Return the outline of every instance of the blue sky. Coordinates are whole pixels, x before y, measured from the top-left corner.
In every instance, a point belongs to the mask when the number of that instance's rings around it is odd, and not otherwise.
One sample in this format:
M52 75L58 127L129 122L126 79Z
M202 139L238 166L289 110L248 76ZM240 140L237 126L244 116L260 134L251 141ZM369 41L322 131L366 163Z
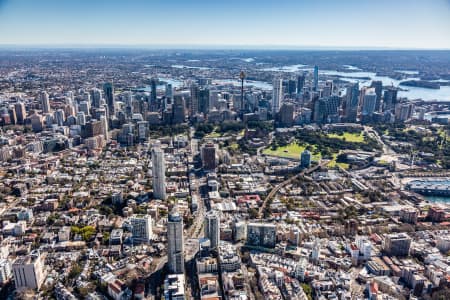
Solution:
M254 47L329 47L333 48L350 47L357 48L376 47L399 48L441 48L450 49L450 0L245 0L95 0L0 0L0 44L43 45L57 44L66 45L139 45L170 46L197 45Z

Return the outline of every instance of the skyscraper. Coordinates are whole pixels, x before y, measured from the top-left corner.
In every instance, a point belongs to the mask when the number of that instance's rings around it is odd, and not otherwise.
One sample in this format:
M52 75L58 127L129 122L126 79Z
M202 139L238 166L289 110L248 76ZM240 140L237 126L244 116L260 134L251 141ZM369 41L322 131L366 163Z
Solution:
M305 77L304 74L297 76L297 94L302 94L305 81Z
M152 159L153 167L152 171L153 179L153 192L154 198L164 200L166 199L165 178L165 166L164 153L158 144L157 146L153 147L152 152Z
M314 91L318 91L318 87L319 75L319 69L317 65L315 66L314 67Z
M201 150L201 154L202 166L204 170L213 170L217 167L216 160L216 149L214 144L212 143L208 143L203 146Z
M209 110L209 104L210 92L208 88L201 88L199 92L198 107L198 111L202 113L207 114Z
M152 78L150 82L151 88L151 101L153 104L156 103L157 97L157 80L156 78Z
M390 87L386 89L384 93L384 98L383 102L384 110L390 110L394 109L397 103L397 89L394 87Z
M96 108L100 108L101 107L102 93L100 89L95 88L91 90L90 94L91 96L92 106Z
M65 120L65 116L64 111L65 110L59 109L54 112L54 116L55 120L58 125L59 126L63 126Z
M51 108L50 105L48 94L44 91L39 94L39 95L42 108L43 113L49 113Z
M283 94L282 79L275 79L273 82L273 86L272 105L272 113L275 114L279 112L282 102L283 98Z
M23 102L19 102L15 104L14 107L17 119L17 123L19 124L23 124L25 119L26 119L27 115L26 116L26 111L25 106Z
M165 89L165 96L170 99L172 99L173 95L173 88L172 84L166 84Z
M241 71L239 76L241 81L241 94L240 109L242 113L244 113L246 109L245 110L244 97L244 82L246 75L243 71Z
M173 124L177 124L182 123L185 121L185 101L182 95L175 95L173 98L174 102L172 107L173 117L172 115L172 120Z
M170 273L180 274L184 272L184 242L183 225L183 221L182 217L178 211L176 207L175 207L168 216L167 231L168 249L167 253L168 259L168 268Z
M112 83L105 83L103 87L106 101L108 107L109 115L115 115L115 111L114 92L114 88Z
M218 213L214 211L210 211L206 214L204 224L205 238L207 238L210 240L211 248L213 249L217 249L219 244L220 238L220 219Z
M281 125L290 127L291 126L292 126L294 119L294 105L290 103L286 103L282 105L280 109L279 120L281 124Z
M292 96L296 93L297 87L296 89L297 82L294 80L288 80L287 85L287 93L291 96Z
M199 112L199 103L200 91L199 87L195 84L192 84L190 88L190 94L191 98L190 105L190 116L194 115Z
M31 122L33 132L39 132L43 130L43 120L41 115L37 114L34 114L29 117L29 118Z
M84 113L85 112L79 111L81 112L78 112L76 116L77 120L77 124L80 125L85 125L86 123L86 117Z
M367 89L364 95L362 109L362 116L370 116L374 113L376 108L377 96L375 92L375 89L371 88Z
M109 127L107 118L104 116L100 116L100 120L102 124L103 134L105 138L106 142L107 141L109 140Z
M382 81L372 81L371 85L370 87L375 89L376 99L375 111L380 111L381 107L382 94L382 90L383 84L382 86Z
M359 85L360 84L356 83L352 85L353 86L347 88L346 101L345 114L345 118L347 122L356 122L359 102Z
M335 95L329 97L317 99L314 102L314 111L313 113L315 123L326 123L333 119L337 119L340 105L340 97Z

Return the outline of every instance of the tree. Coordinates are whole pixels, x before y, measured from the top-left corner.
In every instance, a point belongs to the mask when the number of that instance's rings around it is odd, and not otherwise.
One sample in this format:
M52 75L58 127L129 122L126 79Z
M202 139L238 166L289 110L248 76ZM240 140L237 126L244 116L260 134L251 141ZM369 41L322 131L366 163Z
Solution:
M68 275L68 278L71 280L76 278L81 274L82 270L81 266L77 263L73 263L71 267L71 269Z
M258 216L258 211L254 208L250 208L248 211L249 215L251 219L256 219Z
M313 299L312 295L313 297L312 289L310 285L306 283L301 283L301 286L303 290L308 298L308 299L312 300Z

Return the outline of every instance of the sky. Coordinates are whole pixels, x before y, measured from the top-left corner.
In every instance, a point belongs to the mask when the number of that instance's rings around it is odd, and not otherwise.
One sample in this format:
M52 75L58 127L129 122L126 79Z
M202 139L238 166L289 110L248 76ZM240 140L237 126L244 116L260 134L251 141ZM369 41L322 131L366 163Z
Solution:
M0 45L19 45L138 46L167 47L192 46L201 48L202 46L247 48L257 47L292 48L391 48L450 49L450 0L229 0L33 0L0 0Z

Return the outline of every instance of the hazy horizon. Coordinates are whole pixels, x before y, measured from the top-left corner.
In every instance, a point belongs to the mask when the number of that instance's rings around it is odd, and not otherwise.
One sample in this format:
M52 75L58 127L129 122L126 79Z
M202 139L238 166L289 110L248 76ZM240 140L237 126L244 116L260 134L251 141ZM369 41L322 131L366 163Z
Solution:
M69 43L65 44L0 44L0 49L6 50L9 49L16 49L20 50L35 49L37 50L42 49L81 49L79 50L87 49L112 49L157 50L228 50L235 51L248 50L275 51L450 51L450 48L410 48L369 46L365 47L341 46L318 46L284 45L233 45L183 44L74 44Z
M267 0L251 0L243 2L238 0L218 1L197 0L187 1L180 0L152 1L87 0L73 1L43 0L0 0L0 46L43 46L114 47L189 48L229 48L244 49L248 48L343 49L402 49L421 50L432 49L445 50L450 49L450 0L427 1L423 0L374 1L364 0L335 1L329 0L311 1L280 0L276 2Z

